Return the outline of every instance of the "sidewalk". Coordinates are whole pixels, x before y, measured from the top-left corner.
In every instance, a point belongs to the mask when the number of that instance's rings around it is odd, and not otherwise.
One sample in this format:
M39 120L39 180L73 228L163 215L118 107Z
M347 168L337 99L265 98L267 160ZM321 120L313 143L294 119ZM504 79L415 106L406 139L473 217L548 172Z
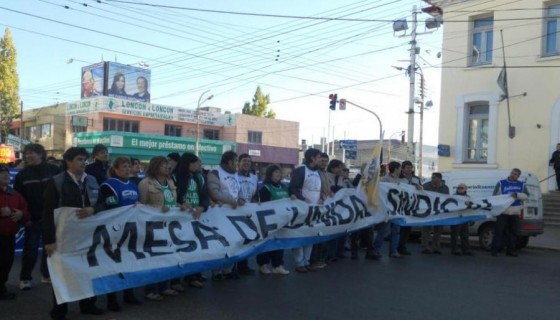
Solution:
M535 237L530 237L529 239L528 248L535 249L557 250L560 251L560 227L556 226L551 226L545 225L544 229L544 233Z

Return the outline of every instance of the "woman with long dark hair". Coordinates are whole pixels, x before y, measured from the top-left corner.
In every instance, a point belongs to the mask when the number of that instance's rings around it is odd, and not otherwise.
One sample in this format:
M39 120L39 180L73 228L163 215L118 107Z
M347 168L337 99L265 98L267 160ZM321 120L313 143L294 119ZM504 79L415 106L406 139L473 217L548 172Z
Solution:
M177 201L181 209L190 213L194 219L198 219L202 213L208 209L209 203L209 198L205 180L201 172L201 159L192 153L184 153L179 160L173 178L177 187ZM189 286L202 289L205 278L200 273L186 278ZM178 279L172 280L172 288L176 290L183 289Z
M125 90L125 86L126 82L124 74L120 72L116 72L118 73L115 73L111 87L109 90L108 94L110 95L119 96L128 96L128 95Z

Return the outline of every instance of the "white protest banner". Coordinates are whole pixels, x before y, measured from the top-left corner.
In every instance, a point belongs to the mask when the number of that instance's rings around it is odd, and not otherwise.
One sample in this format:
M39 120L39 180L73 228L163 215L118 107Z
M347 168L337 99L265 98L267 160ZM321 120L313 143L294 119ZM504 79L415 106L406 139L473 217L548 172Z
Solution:
M514 199L508 195L472 198L458 195L448 195L416 189L414 185L387 183L383 182L378 184L380 185L380 195L381 209L380 216L384 216L388 220L393 220L393 222L402 225L412 226L433 225L453 225L470 221L484 220L497 215L502 212L513 203Z
M310 206L304 202L287 199L260 204L247 204L234 210L228 207L212 208L205 212L199 220L194 220L190 214L174 209L165 214L146 206L129 206L105 211L84 219L77 219L74 208L61 208L55 214L57 246L55 252L49 259L49 267L56 297L59 303L73 301L97 295L165 280L217 268L258 253L275 249L297 247L327 240L338 234L342 234L373 224L364 202L357 197L354 190L348 189L338 193L323 206Z
M195 221L190 214L176 209L164 214L150 207L141 205L124 207L105 211L84 219L77 219L74 208L60 208L55 214L57 244L55 253L48 259L50 274L58 303L68 302L129 288L136 287L224 266L261 252L298 247L328 240L388 219L394 219L414 225L445 223L450 224L497 214L507 207L508 200L503 197L491 197L483 199L470 199L476 205L470 209L455 197L436 194L416 190L407 186L381 183L380 202L380 211L375 213L367 208L367 197L353 189L342 189L320 206L313 206L301 201L286 199L258 204L247 204L234 210L227 207L211 208Z

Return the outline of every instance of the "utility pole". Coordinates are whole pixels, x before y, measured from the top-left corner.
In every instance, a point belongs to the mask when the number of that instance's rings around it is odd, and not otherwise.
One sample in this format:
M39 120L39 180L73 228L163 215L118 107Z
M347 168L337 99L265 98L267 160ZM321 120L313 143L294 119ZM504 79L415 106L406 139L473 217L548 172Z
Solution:
M412 15L411 42L410 55L409 77L410 81L409 102L408 119L407 152L408 157L411 162L416 166L415 158L414 141L413 143L414 133L414 125L415 91L415 79L416 57L416 49L417 51L416 40L417 14L416 6L413 6Z

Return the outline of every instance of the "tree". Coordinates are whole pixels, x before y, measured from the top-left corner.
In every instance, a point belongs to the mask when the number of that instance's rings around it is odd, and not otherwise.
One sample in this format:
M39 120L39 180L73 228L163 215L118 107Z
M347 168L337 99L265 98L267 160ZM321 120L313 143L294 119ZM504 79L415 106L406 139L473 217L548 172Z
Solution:
M242 112L244 114L252 115L260 117L275 119L276 115L274 111L271 109L267 111L270 100L270 96L268 95L264 96L261 89L259 85L257 88L251 104L249 102L245 102Z
M0 127L0 133L2 137L2 142L5 143L12 124L12 120L19 115L19 79L17 71L17 53L12 38L10 29L6 28L4 36L0 41Z

